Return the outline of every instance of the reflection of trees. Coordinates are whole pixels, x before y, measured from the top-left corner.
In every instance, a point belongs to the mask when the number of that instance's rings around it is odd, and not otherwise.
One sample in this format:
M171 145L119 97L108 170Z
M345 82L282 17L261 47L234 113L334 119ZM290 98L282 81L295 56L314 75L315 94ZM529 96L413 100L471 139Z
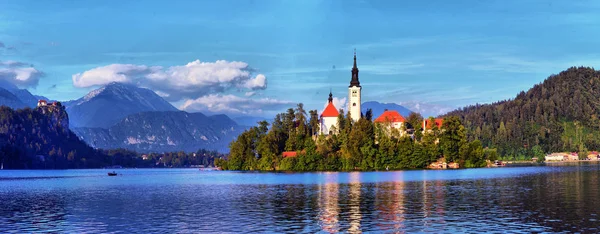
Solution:
M506 195L511 194L510 199L503 199L499 206L508 210L512 213L519 216L522 222L532 222L542 226L547 227L547 231L558 232L566 231L571 232L597 232L600 225L600 193L599 188L600 164L575 167L555 168L560 172L540 174L517 180L512 180L505 183L514 183L514 185L504 186L505 190L498 193Z
M573 231L594 232L600 225L600 217L592 215L600 215L600 173L597 168L586 167L578 170L573 168L560 169L556 172L523 175L519 177L513 177L477 180L427 180L405 182L404 173L390 173L385 176L398 176L392 182L370 183L361 183L362 173L324 173L325 182L318 185L278 185L244 186L248 191L233 204L244 217L252 215L253 222L259 221L272 228L263 230L279 232L349 232L372 231L395 232L436 232L442 230L453 232L477 231L477 232L509 230L534 231ZM349 175L349 183L340 184L338 178L342 175ZM494 173L493 169L484 173Z
M378 216L377 215L378 223L378 227L383 230L389 230L391 229L397 231L405 228L405 210L406 208L404 203L405 197L404 190L405 182L403 182L402 173L397 173L395 182L378 185L376 197Z

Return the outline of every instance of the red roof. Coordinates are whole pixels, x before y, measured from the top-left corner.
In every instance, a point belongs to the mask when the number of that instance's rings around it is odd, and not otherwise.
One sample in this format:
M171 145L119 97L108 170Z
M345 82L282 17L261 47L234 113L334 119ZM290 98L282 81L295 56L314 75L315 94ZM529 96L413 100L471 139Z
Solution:
M429 119L425 119L423 122L423 128L426 129L431 129L433 127L430 122L429 124ZM435 120L434 118L435 124L438 128L441 128L443 123L443 119L441 118L436 118Z
M375 118L375 122L405 122L405 118L396 111L394 110L385 110L383 114L376 119Z
M43 103L47 103L47 101L45 100L40 100L37 102Z
M282 155L284 158L289 157L295 157L297 156L297 152L293 151L285 151L287 152L283 152Z
M324 110L321 115L321 117L337 117L339 114L338 110L336 108L331 101L330 101Z

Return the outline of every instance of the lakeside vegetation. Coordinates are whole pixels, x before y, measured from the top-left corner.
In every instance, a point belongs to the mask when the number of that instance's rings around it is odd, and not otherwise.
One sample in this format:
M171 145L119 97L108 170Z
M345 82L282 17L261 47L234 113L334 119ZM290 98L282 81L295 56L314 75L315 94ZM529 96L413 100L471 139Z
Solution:
M413 138L406 134L401 134L405 129L401 130L374 123L371 110L367 111L362 118L355 122L341 110L338 119L338 127L333 135L318 135L318 115L316 110L312 110L307 114L301 102L295 109L291 108L284 113L277 114L271 124L264 121L242 133L237 139L230 144L230 153L228 159L217 159L214 164L226 170L297 171L310 171L389 170L423 168L443 157L448 162L457 162L463 167L482 167L487 165L486 160L496 160L496 151L485 149L479 140L468 141L465 129L457 117L446 117L440 130L432 123L431 131L417 132ZM408 128L420 127L423 119L419 114L413 113L407 118ZM282 157L284 151L297 151L298 157Z
M558 152L578 152L580 159L585 158L590 150L600 150L600 100L598 95L600 88L600 72L588 67L572 67L567 70L551 76L541 83L526 91L519 93L515 99L502 101L490 104L469 106L449 113L444 116L458 116L465 126L468 141L480 140L484 147L496 148L502 160L529 160L536 156L540 162L547 153Z

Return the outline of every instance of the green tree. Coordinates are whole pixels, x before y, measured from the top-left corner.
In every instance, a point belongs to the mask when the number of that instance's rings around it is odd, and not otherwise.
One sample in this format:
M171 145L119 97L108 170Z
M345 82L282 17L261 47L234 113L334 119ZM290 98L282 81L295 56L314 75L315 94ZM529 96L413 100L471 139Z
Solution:
M448 161L454 161L459 159L460 150L466 143L466 137L465 130L460 121L458 117L452 116L444 119L443 124L443 131L441 135L440 142L441 148L444 155Z
M538 158L538 162L542 162L545 161L545 154L541 146L539 145L534 145L536 146L532 147L533 156L537 158Z
M408 124L407 128L409 129L413 129L416 131L420 130L422 128L423 118L421 115L421 114L415 112L411 112L407 118L406 121Z

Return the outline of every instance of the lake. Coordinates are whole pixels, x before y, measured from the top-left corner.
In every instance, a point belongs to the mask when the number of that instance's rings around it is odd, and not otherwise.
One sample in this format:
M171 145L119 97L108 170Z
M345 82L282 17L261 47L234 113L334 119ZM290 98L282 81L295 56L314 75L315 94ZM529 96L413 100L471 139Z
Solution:
M600 164L594 163L568 164L535 167L491 168L435 171L427 170L384 172L263 173L248 172L202 171L195 169L119 169L117 177L107 177L108 170L90 170L14 171L0 170L0 233L61 232L78 233L103 232L141 233L256 232L431 232L500 232L508 230L523 232L600 232Z

